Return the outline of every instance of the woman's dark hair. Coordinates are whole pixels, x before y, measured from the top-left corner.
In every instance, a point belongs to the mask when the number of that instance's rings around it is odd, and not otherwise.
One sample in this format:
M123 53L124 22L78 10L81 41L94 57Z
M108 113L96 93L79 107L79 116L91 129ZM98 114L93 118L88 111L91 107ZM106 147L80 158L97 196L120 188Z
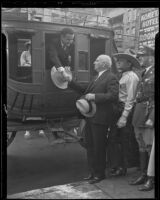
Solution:
M27 50L29 47L30 45L31 47L31 43L29 42L27 42L24 44Z

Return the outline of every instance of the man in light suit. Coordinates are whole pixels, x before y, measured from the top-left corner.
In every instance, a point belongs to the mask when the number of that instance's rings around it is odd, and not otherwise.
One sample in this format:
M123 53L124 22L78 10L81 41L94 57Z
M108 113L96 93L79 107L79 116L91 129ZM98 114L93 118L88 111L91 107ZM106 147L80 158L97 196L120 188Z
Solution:
M141 81L139 86L136 100L136 104L133 116L132 125L133 123L136 138L139 145L140 159L140 163L141 173L139 177L129 183L132 185L139 185L145 183L147 176L148 158L150 153L153 140L154 133L154 129L148 128L145 124L154 106L154 52L153 48L146 46L145 45L143 49L141 54L143 61L143 66L145 66L145 68L142 73L141 77Z
M65 78L70 82L69 87L77 91L82 95L85 95L85 99L89 101L94 101L96 105L96 112L94 116L86 119L85 135L87 155L88 163L90 174L85 180L88 180L90 184L97 183L105 178L106 158L106 147L107 131L109 127L113 120L114 114L114 104L118 104L119 84L117 77L111 72L111 67L112 63L111 58L107 55L101 55L97 57L94 63L95 67L94 68L98 73L97 78L89 83L88 87L83 87L69 78Z

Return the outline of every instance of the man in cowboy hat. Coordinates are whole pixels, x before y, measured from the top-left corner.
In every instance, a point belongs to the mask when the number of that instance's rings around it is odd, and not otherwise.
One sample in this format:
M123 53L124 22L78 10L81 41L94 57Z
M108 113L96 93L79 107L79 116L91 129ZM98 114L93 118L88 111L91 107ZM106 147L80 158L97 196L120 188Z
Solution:
M111 67L112 63L111 58L107 55L101 55L97 57L94 63L95 67L94 68L98 73L97 78L89 83L88 87L83 87L69 78L69 76L65 79L69 81L69 86L73 89L84 95L84 101L79 102L84 105L79 106L81 113L86 116L85 137L87 154L87 158L89 167L90 175L84 180L88 180L90 184L96 183L100 181L105 178L106 158L106 145L107 131L111 123L112 123L114 114L113 105L118 103L118 92L119 84L117 79L115 75L111 71ZM91 110L89 110L89 107L85 101L92 102L95 102L96 109L93 104Z
M74 38L74 33L72 29L70 28L63 28L60 33L60 37L49 44L48 52L47 53L47 57L46 62L47 60L47 68L50 69L54 66L57 68L61 67L70 66L72 71L74 56L74 46L73 42Z
M154 49L148 46L144 46L141 52L141 54L143 62L143 66L145 66L145 68L142 72L141 77L141 81L138 88L138 91L136 99L136 104L133 116L132 125L133 123L136 138L139 145L140 159L140 163L141 173L139 177L129 183L132 185L139 185L145 183L145 182L147 178L147 174L146 174L148 163L148 156L151 150L151 146L153 141L154 129L154 127L150 128L146 127L145 123L147 120L150 113L154 106Z
M114 59L116 60L116 64L118 72L121 73L121 77L119 81L119 102L120 100L122 106L120 111L115 118L115 122L111 127L110 132L108 138L108 146L109 144L108 153L110 158L110 156L115 157L110 159L111 174L113 176L125 175L127 171L128 161L129 141L129 137L131 130L132 132L131 122L132 112L136 95L137 91L137 87L139 82L139 79L137 75L133 70L133 68L135 68L139 69L140 65L138 61L135 57L135 55L130 54L130 51L125 51L128 53L118 53L113 55ZM120 144L120 148L118 149L119 144Z

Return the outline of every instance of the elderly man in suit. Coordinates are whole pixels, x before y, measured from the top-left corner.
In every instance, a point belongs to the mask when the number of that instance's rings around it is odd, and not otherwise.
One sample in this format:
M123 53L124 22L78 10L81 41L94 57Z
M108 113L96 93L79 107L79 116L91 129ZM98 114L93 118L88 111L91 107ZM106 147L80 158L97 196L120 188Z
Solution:
M61 67L70 66L71 68L73 67L74 55L74 42L73 44L74 38L74 31L70 28L63 28L60 33L60 37L49 45L48 51L47 54L47 68L49 68L49 69L54 66L57 68Z
M83 87L69 78L65 78L70 82L69 85L71 88L77 91L81 94L84 95L86 100L90 102L90 101L94 101L96 105L96 111L95 115L89 118L86 118L85 136L86 144L87 156L90 173L88 177L84 180L88 180L90 184L97 183L105 178L106 158L106 147L107 131L109 127L113 120L114 114L114 104L118 103L119 84L115 75L111 71L111 67L112 63L111 58L107 55L101 55L97 57L94 63L95 67L93 68L99 73L96 79L90 82L88 86Z
M133 124L136 138L139 145L140 159L140 163L141 173L139 177L129 183L132 185L139 185L145 183L145 182L147 178L148 156L151 150L151 146L153 141L154 129L155 128L148 128L145 124L154 106L154 52L153 48L146 46L144 46L144 47L141 54L143 62L143 66L146 68L142 71L141 78L136 99L136 104L133 117L132 124Z

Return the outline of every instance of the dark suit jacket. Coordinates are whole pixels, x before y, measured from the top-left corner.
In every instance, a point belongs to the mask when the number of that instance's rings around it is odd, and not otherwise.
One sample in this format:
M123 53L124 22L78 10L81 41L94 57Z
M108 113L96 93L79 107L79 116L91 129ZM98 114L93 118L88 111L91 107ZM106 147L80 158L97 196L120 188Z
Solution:
M72 71L72 69L74 60L74 44L70 44L72 45L70 47L66 47L66 50L63 49L61 43L60 39L59 39L55 41L50 44L47 52L47 68L50 69L54 66L57 68L63 66L63 67L66 66L70 66ZM71 57L71 61L70 62L69 57Z
M78 84L78 83L71 81L70 85L68 86L77 91L83 95L87 94L88 93L94 93L95 95L95 100L96 106L97 108L96 113L93 117L89 118L90 122L98 124L106 125L110 125L112 122L114 118L114 110L113 105L118 103L119 87L119 83L117 78L112 72L108 71L106 71L95 81L90 82L88 86L87 87L85 86L83 87Z

